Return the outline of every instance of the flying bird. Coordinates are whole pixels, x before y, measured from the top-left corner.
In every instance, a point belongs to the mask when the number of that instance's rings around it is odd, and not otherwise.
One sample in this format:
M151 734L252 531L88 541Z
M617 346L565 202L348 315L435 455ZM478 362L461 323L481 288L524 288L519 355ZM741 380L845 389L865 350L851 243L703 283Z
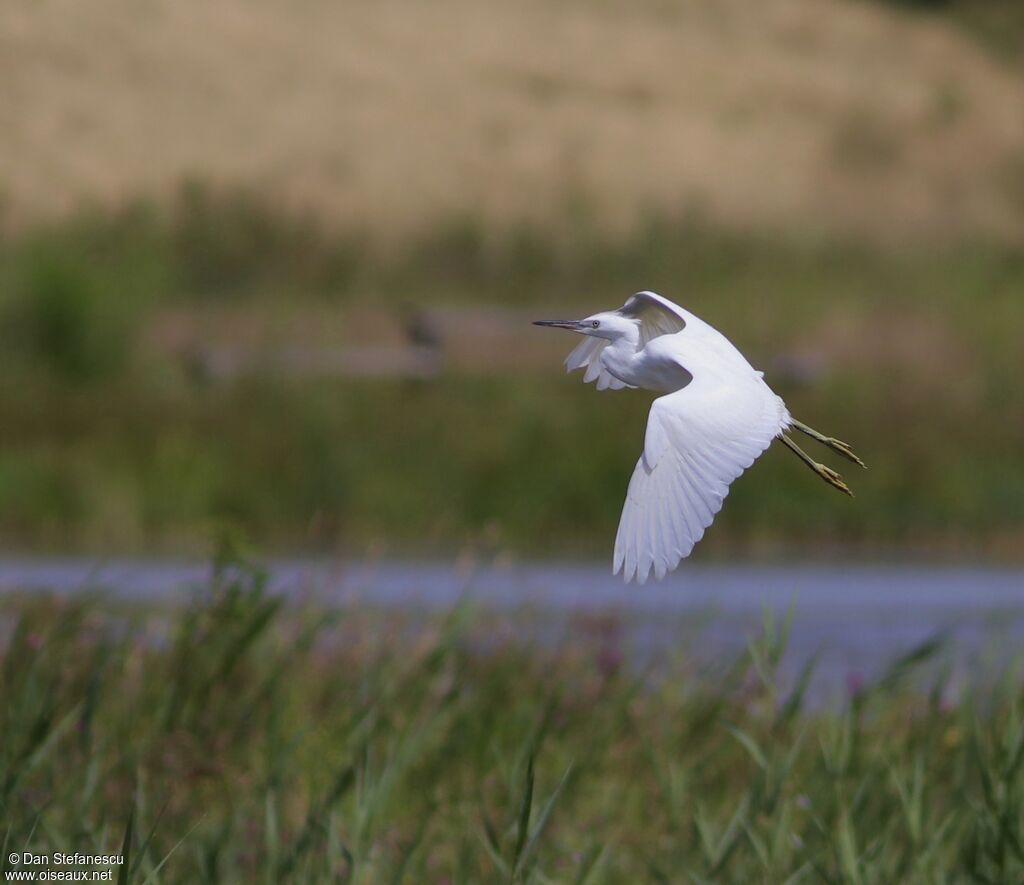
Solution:
M572 321L536 321L535 325L566 329L585 337L564 361L568 371L585 369L584 382L596 382L597 390L639 388L662 392L650 408L642 453L631 476L615 542L613 572L643 584L652 572L660 580L688 556L721 507L731 484L778 438L823 480L851 497L852 493L837 471L815 461L797 446L787 431L798 430L862 467L866 466L847 444L819 432L792 418L784 402L724 335L685 309L654 292L642 291L629 298L621 308Z

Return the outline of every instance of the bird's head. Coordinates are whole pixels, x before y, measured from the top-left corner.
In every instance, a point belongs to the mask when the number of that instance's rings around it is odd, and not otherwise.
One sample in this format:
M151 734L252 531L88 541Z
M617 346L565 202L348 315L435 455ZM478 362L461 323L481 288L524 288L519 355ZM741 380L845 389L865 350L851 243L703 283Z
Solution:
M534 325L566 329L584 335L601 338L612 341L625 337L630 337L638 334L638 325L635 320L621 315L617 312L601 312L580 320L552 321L534 321Z

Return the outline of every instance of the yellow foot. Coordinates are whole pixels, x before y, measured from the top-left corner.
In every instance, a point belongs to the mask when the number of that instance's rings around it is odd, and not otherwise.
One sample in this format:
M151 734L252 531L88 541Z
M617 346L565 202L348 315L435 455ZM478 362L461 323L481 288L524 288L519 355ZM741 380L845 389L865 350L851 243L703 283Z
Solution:
M830 437L823 440L824 444L852 462L866 469L866 464L853 452L848 444L839 440Z
M817 462L814 466L816 471L824 480L837 489L852 497L854 497L852 492L846 484L840 474L825 465Z

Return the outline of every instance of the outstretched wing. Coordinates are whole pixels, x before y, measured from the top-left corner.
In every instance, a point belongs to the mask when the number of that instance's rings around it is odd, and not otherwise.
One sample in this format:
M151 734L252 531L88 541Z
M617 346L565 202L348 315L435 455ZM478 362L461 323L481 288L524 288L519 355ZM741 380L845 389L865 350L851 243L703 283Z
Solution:
M689 554L720 509L732 482L760 456L790 420L782 400L752 371L724 385L698 373L687 387L656 399L651 408L646 431L644 449L632 475L615 542L614 572L623 571L626 582L635 579L644 584L652 571L659 580Z
M624 316L639 320L640 334L639 348L643 348L653 338L682 331L686 324L686 318L681 308L656 293L644 291L631 296L618 312ZM585 368L584 382L597 381L597 389L619 389L631 387L604 370L601 364L601 353L609 341L587 336L569 355L564 362L568 371Z
M645 347L650 340L659 336L678 333L685 328L687 320L685 313L679 306L654 292L644 291L632 295L618 312L623 315L640 320L640 348Z

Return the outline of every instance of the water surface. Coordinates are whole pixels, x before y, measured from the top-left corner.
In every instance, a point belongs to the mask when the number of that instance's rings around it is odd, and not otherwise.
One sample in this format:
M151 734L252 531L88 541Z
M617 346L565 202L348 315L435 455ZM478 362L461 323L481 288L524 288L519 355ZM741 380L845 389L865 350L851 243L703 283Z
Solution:
M817 689L836 689L877 676L892 659L937 636L948 639L951 664L963 675L1009 661L1024 644L1024 569L971 566L940 567L883 564L743 565L686 565L662 583L628 587L601 566L573 564L538 564L460 569L448 564L395 562L345 563L310 560L273 560L267 565L271 591L300 599L312 597L332 605L362 605L420 613L448 609L466 598L507 616L522 636L546 642L571 641L580 624L600 623L608 641L637 658L684 647L698 659L720 660L740 651L761 626L766 610L780 620L792 612L787 672L793 674L814 655L818 655ZM189 592L209 577L210 565L184 561L145 559L116 560L0 558L0 592L32 590L71 594L98 589L116 597L164 602L189 599Z

